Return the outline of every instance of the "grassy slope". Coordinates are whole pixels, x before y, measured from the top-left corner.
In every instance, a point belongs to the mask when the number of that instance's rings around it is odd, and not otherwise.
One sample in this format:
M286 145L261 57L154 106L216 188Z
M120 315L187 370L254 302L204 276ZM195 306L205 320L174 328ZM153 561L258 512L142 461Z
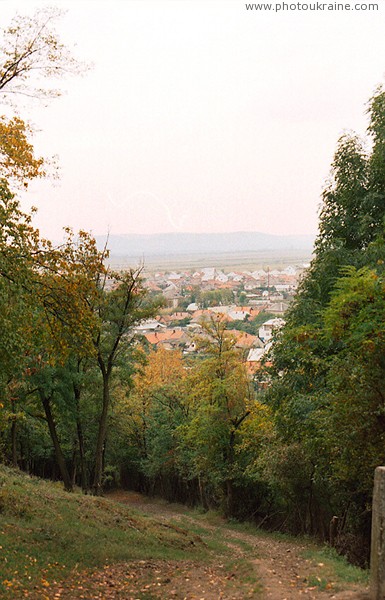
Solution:
M187 547L191 557L204 555L206 551L204 543L196 536L174 528L167 527L123 505L110 502L106 499L63 492L61 484L52 484L0 466L0 597L22 597L22 591L51 586L55 581L65 579L75 566L89 567L133 559L154 558L178 559L185 555Z
M200 514L189 511L174 525L169 521L158 521L142 514L128 506L106 499L63 492L61 485L33 478L0 465L0 598L44 597L39 591L46 589L49 598L49 588L54 587L56 582L65 581L76 568L80 570L138 559L194 560L207 563L210 557L229 554L223 542L234 531L249 534L245 539L235 538L230 541L244 551L247 560L253 555L252 548L258 548L258 539L269 538L273 541L274 537L262 532L258 533L253 525L226 523L213 513ZM316 568L308 568L307 576L312 584L323 589L329 580L337 582L336 587L344 587L344 583L353 582L364 584L368 574L348 565L331 550L314 546L313 551L307 546L306 558L310 558ZM244 561L237 556L237 569L241 568ZM245 561L245 573L250 572L249 564Z

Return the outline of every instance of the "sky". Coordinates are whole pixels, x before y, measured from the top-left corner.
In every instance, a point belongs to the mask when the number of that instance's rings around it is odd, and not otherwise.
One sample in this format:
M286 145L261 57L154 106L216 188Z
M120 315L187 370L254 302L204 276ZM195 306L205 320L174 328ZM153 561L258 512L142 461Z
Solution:
M257 231L276 234L316 234L322 190L327 179L338 139L343 132L353 130L364 136L367 125L366 106L376 87L385 81L385 0L378 0L378 10L246 10L246 3L238 0L102 0L50 1L48 5L61 7L67 11L55 26L59 37L79 59L94 64L84 76L63 79L59 84L65 93L45 106L37 100L17 107L21 116L36 125L34 143L38 154L59 157L60 179L33 182L21 201L26 210L33 205L39 209L34 221L44 235L58 240L65 226L91 231L94 235L136 233ZM47 3L0 0L0 28L8 25L15 13L30 14Z

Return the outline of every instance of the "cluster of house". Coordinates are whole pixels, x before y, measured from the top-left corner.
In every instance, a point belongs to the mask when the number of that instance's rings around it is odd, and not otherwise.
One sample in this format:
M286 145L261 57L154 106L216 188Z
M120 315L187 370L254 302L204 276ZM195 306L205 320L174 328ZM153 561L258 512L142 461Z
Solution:
M284 323L283 317L292 298L295 294L300 280L308 265L302 264L288 267L281 270L267 268L253 271L232 272L226 273L218 268L204 268L198 271L160 272L146 274L145 287L154 294L162 294L168 302L169 309L154 319L143 322L136 328L135 333L145 339L148 344L154 348L161 347L169 350L178 349L186 355L193 355L200 352L200 339L207 337L207 332L201 322L216 317L231 324L232 322L251 321L262 312L269 312L264 323L262 319L257 336L243 331L234 323L229 328L227 335L232 336L235 346L243 351L249 373L253 374L259 369L262 359L271 346L274 331L279 329ZM246 305L242 306L234 304L215 306L204 309L193 301L186 307L186 298L198 289L202 292L221 290L231 290L233 299L240 298L241 291Z
M185 354L193 354L199 352L200 345L199 341L207 336L207 332L203 325L205 321L218 318L227 322L248 320L253 319L261 310L251 306L234 306L213 307L203 310L188 307L190 310L159 316L155 319L147 320L136 327L135 333L143 337L149 345L155 348L160 347L169 350L178 349ZM234 339L234 346L244 352L248 371L252 374L256 372L260 366L264 354L269 350L274 332L284 324L284 320L278 316L267 320L261 324L257 336L249 333L235 329L229 329L227 334ZM185 325L177 325L181 321Z
M241 288L246 294L247 302L256 305L268 302L278 302L289 296L295 295L299 280L308 265L303 264L298 266L289 266L282 270L261 269L253 271L232 272L226 273L222 270L215 268L206 268L193 272L188 271L176 272L157 272L153 274L147 274L145 285L150 291L162 293L174 308L177 308L186 293L199 287L200 291L212 291L220 289L227 289L236 293Z

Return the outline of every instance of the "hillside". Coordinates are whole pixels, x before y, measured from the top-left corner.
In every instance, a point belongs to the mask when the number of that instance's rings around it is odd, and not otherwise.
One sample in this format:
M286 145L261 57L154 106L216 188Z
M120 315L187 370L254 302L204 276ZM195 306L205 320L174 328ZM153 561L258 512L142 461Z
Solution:
M98 247L102 249L107 242L113 257L149 258L155 256L207 255L235 253L251 253L267 251L307 251L310 255L314 241L314 235L290 235L282 236L266 234L258 232L230 232L228 233L173 233L146 235L114 235L106 236L96 236Z
M120 561L147 559L179 559L187 549L190 556L206 554L205 545L196 535L164 525L137 513L124 505L110 502L106 499L78 494L70 494L62 490L62 483L55 484L0 466L0 515L1 537L0 598L43 597L51 598L50 588L76 571Z
M180 505L173 505L148 499L135 493L115 492L104 499L63 492L60 485L43 481L0 466L0 523L1 531L0 598L28 598L43 600L85 598L104 598L163 600L167 598L213 600L241 600L248 598L279 600L295 600L303 594L310 599L324 600L331 598L362 600L368 598L365 586L366 573L347 564L331 552L305 540L273 536L257 531L253 526L230 524L212 513L200 514Z

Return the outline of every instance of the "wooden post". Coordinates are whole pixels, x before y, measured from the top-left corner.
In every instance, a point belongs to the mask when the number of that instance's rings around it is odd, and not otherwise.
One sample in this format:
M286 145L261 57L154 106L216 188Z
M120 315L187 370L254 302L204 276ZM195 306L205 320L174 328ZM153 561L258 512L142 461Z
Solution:
M385 600L385 467L382 466L375 469L372 515L371 563L370 588L371 596L371 600Z
M330 522L329 529L329 544L333 547L335 546L336 540L338 533L338 527L339 519L337 516L333 516Z

